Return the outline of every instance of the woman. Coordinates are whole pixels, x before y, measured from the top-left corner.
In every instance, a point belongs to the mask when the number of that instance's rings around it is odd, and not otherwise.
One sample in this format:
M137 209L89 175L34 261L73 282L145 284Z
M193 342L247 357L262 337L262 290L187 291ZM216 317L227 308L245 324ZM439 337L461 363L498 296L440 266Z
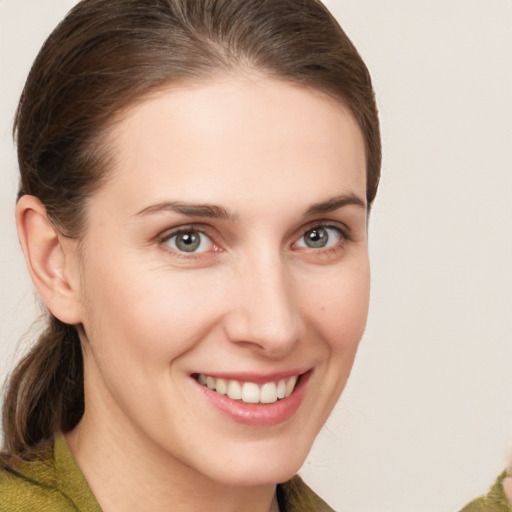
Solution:
M49 312L49 328L12 376L4 410L5 453L0 495L10 510L221 510L331 510L294 475L345 386L366 319L369 283L366 219L377 189L380 165L379 127L369 73L353 46L320 2L92 0L86 0L74 9L44 45L25 86L16 119L21 186L17 209L17 224L29 272Z

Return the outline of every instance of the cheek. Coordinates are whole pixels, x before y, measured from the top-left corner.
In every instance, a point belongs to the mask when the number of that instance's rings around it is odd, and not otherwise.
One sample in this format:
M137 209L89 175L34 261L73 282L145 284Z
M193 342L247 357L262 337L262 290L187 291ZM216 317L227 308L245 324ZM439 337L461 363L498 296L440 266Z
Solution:
M307 311L310 337L312 343L308 344L316 359L316 367L318 371L313 374L312 385L317 386L309 407L310 412L307 421L311 426L310 430L316 436L337 403L349 377L360 340L363 334L366 323L369 301L369 270L366 264L349 267L341 267L331 272L329 278L322 279L318 276L307 284L308 294L302 289L302 295L306 298L303 311Z
M316 286L309 285L310 295L302 294L309 299L305 309L309 311L311 322L319 335L325 342L332 356L339 354L347 358L351 352L354 355L365 328L368 313L369 299L369 266L365 264L351 269L343 269L322 281L323 286L319 286L319 279Z
M216 287L205 278L194 279L185 272L172 273L164 271L149 272L145 269L137 272L137 265L117 260L117 265L113 267L100 262L88 268L84 279L85 285L84 303L86 307L86 318L84 325L90 341L103 351L122 353L136 364L151 360L163 367L167 366L172 359L191 349L210 329L216 318L215 306L218 302L215 295ZM102 347L102 340L108 340L108 344Z

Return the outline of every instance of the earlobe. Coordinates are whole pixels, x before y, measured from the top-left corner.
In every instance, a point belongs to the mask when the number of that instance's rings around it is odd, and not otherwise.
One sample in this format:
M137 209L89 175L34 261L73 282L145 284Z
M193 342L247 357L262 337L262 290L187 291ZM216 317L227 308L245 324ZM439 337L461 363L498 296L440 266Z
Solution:
M16 220L18 235L28 269L34 284L44 302L52 314L61 321L68 324L77 324L81 322L79 306L79 291L77 287L78 281L77 277L76 258L71 242L59 233L48 219L44 205L34 196L24 195L18 201L16 208Z

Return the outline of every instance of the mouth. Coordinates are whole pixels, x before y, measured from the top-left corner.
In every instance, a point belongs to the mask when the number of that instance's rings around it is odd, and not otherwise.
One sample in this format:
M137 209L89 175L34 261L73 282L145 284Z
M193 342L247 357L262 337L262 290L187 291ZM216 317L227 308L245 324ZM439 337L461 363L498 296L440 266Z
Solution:
M225 416L238 423L255 427L263 427L276 426L285 422L294 416L303 402L307 385L313 370L308 370L285 374L264 376L253 374L212 375L196 373L191 375L197 386L209 403Z
M259 384L254 382L231 379L219 378L202 374L196 374L195 377L200 384L215 392L220 395L224 395L233 400L239 400L247 404L271 404L288 397L292 394L301 376L297 375L270 381Z

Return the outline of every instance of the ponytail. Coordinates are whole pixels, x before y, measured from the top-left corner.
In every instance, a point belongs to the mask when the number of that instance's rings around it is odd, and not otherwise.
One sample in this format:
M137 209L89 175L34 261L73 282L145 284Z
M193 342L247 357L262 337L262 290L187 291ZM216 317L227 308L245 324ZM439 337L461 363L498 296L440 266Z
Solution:
M30 458L31 453L40 445L53 439L56 433L69 431L78 423L83 414L84 408L83 375L83 362L79 336L76 327L64 324L54 317L50 315L48 327L31 350L19 363L9 379L5 395L2 416L2 422L4 437L4 457Z

